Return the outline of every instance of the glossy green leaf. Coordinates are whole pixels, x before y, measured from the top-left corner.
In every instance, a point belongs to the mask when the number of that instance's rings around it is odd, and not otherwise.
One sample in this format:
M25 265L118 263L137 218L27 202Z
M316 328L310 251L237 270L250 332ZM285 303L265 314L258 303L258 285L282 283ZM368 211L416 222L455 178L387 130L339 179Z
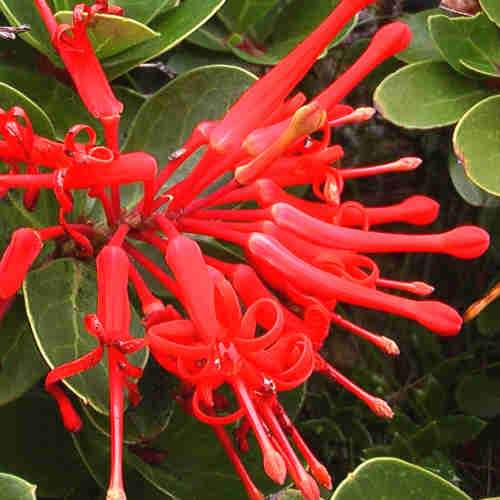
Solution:
M246 63L230 52L218 52L187 44L183 44L174 50L168 61L168 66L179 75L198 68L209 65L220 65L239 66L245 69L250 68L250 64Z
M483 10L493 22L495 22L500 28L500 6L497 0L479 0L481 6Z
M439 50L448 63L457 71L467 76L478 74L495 77L500 76L500 30L485 14L480 13L473 17L462 17L452 18L442 15L430 16L429 21L429 28L433 39Z
M75 359L91 351L96 345L96 341L84 328L84 315L96 312L97 292L95 271L81 262L71 259L61 259L52 262L46 266L30 273L24 283L25 302L30 322L38 346L45 360L51 368ZM100 413L108 414L108 390L107 363L105 357L98 365L90 370L70 378L65 383L74 393ZM137 338L144 333L138 316L133 310L130 333ZM144 366L147 359L147 351L142 351L129 357L133 365Z
M3 251L10 239L12 232L20 227L28 227L37 228L55 224L57 221L57 204L53 195L48 190L42 190L40 194L35 210L29 212L24 206L21 191L11 191L8 196L0 200L0 250Z
M108 76L113 79L127 72L142 63L159 56L182 41L210 18L223 4L225 0L183 0L177 8L170 10L154 19L150 26L155 32L159 32L160 36L151 41L138 45L123 53L108 59L104 63Z
M127 137L130 131L130 128L139 110L146 100L146 98L143 94L124 86L117 86L112 87L116 96L124 105L124 110L121 118L120 129L120 142L121 144L125 143Z
M31 484L24 480L18 477L0 472L0 500L36 500L36 486Z
M225 4L218 14L230 31L239 33L243 33L268 13L280 0L227 0Z
M43 23L33 0L0 0L0 8L9 22L15 26L24 24L28 24L31 28L29 32L20 35L20 37L41 52L47 55L53 60L59 59L55 51L52 47L49 35Z
M500 111L500 96L493 96L478 103L462 117L454 131L453 142L455 153L460 159L463 164L468 177L481 188L489 193L500 196L500 169L498 161L500 157L500 141L498 135L498 119Z
M470 497L450 483L438 476L418 466L393 458L375 458L365 462L340 483L331 500L382 500L433 500L471 500Z
M193 44L211 51L222 52L231 52L227 44L227 40L229 35L227 31L217 18L215 16L190 35L187 40Z
M160 167L166 163L170 154L180 147L190 134L195 125L201 121L221 118L228 108L255 79L252 74L236 67L226 66L210 66L197 69L184 74L161 89L147 100L140 110L132 126L131 132L124 149L128 151L139 150L147 151L155 156ZM194 164L191 158L174 174L168 184L169 185L185 177ZM137 200L142 188L135 186L128 196L131 201Z
M71 493L87 475L82 463L74 449L70 435L62 424L55 401L43 392L30 393L0 409L0 437L2 444L0 448L0 469L4 472L22 477L26 480L37 485L37 493L42 497L56 498ZM15 497L8 500L19 500ZM0 488L0 499L2 491Z
M270 37L266 40L262 51L257 50L254 54L232 47L233 52L242 59L250 63L272 65L277 63L311 33L331 12L339 2L339 0L291 0L275 19L275 25ZM337 45L347 36L354 27L357 21L357 16L346 25L329 47Z
M458 384L455 395L459 408L467 414L474 415L485 418L491 418L500 415L500 380L496 378L492 378L482 374L480 375L473 375L464 377Z
M411 29L413 36L410 46L405 50L396 54L397 58L407 63L412 63L427 60L442 60L443 58L436 46L429 33L427 21L429 17L442 12L440 9L430 9L413 14L406 14L402 17L402 21L406 23Z
M39 134L51 138L55 137L55 129L50 119L47 115L44 110L28 97L15 88L3 82L0 82L0 107L4 109L8 109L14 106L19 106L25 110L32 123L34 131Z
M96 14L87 31L95 52L99 59L104 59L118 54L142 43L146 43L160 36L160 34L154 31L147 26L133 19L127 17L104 14ZM73 15L71 11L61 11L56 14L56 18L59 23L71 24Z
M426 129L450 125L458 121L463 114L475 104L491 94L480 83L455 73L445 62L431 61L425 61L409 65L397 71L385 79L377 88L374 95L374 101L377 108L384 117L397 125L407 128Z
M472 182L467 176L464 167L452 153L449 158L449 173L454 186L457 191L464 200L472 206L481 207L493 207L500 206L500 197L495 196L488 193Z
M22 300L17 299L0 324L0 405L4 405L18 398L35 385L48 370L35 344Z

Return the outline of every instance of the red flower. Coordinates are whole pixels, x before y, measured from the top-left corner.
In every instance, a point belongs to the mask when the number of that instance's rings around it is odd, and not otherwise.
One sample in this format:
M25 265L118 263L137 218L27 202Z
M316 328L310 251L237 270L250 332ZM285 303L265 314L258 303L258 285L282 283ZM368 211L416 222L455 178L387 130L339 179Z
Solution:
M7 300L14 296L21 287L25 277L33 263L40 253L43 246L41 237L35 230L22 228L15 231L12 235L11 240L4 253L0 262L0 299Z
M344 201L344 183L356 178L415 169L422 163L419 158L407 157L382 165L341 169L342 147L332 143L331 128L369 120L376 111L372 108L353 109L340 101L377 65L408 45L411 34L403 23L392 23L381 29L359 61L309 103L302 93L289 94L349 18L374 0L343 0L310 37L244 94L219 122L202 122L159 173L154 158L145 152L119 154L118 129L122 105L115 97L91 45L86 31L96 12L123 13L102 0L91 6L76 6L72 26L58 25L44 0L34 1L87 109L104 125L105 145L96 144L96 132L86 124L72 126L61 143L34 134L28 117L19 107L0 113L0 158L11 167L0 179L2 194L13 188L26 188L25 205L32 209L39 189L52 189L59 205L59 226L16 231L0 263L0 315L5 311L47 239L73 239L86 257L97 253L97 313L86 316L85 326L98 343L91 352L48 373L45 387L56 398L65 427L74 432L81 428L81 420L58 382L95 366L107 352L110 391L111 465L108 498L125 499L122 470L124 387L132 404L141 401L136 382L143 372L129 363L127 355L147 345L159 363L183 382L178 400L186 411L212 427L252 499L264 498L245 470L236 448L246 452L250 430L258 441L266 474L281 485L288 473L307 499L319 499L317 482L330 489L331 476L313 455L279 403L279 392L296 388L317 370L360 398L377 415L391 419L393 412L384 400L363 390L330 365L319 353L332 324L370 342L389 355L400 354L395 342L351 322L336 311L338 302L405 316L441 335L455 335L463 323L457 311L440 302L390 294L390 289L426 298L434 288L423 282L399 282L383 276L371 254L394 252L438 252L465 259L476 258L488 249L489 235L477 227L463 226L441 234L394 234L371 229L394 221L423 226L435 221L440 205L426 196L414 196L392 206L366 207L353 200ZM64 216L73 209L73 191L81 189L100 201L106 214L107 227L68 223ZM206 256L192 237L191 233L223 239L240 246L246 254L247 264L228 263ZM131 338L128 281L133 285L142 308L146 339ZM135 264L147 271L183 305L184 316L153 294ZM201 146L208 147L189 175L160 196L165 181ZM120 186L138 182L144 186L144 197L132 210L121 206ZM132 242L139 241L162 251L166 267L153 263ZM282 188L309 183L318 201L303 200ZM231 172L231 180L204 197L201 193L224 173ZM226 208L233 203L253 201L259 208ZM238 422L234 443L224 426ZM220 390L229 386L236 402L233 406ZM306 472L290 441L306 461L313 476Z

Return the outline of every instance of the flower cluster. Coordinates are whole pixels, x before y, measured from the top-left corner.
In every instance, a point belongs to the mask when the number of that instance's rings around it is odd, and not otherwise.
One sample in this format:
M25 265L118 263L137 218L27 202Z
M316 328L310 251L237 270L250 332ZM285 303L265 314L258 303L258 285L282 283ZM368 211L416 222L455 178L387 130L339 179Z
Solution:
M86 257L96 254L98 297L97 311L84 319L87 331L96 338L95 350L48 373L45 386L58 403L65 427L77 432L82 423L59 381L93 367L107 355L110 394L111 472L107 499L125 499L122 466L124 396L136 405L140 400L137 382L143 372L127 360L128 354L147 347L160 365L183 383L177 399L185 410L212 427L252 499L263 498L246 471L238 453L248 450L248 434L252 432L260 448L266 475L281 485L288 474L307 500L319 499L318 483L331 489L332 479L308 447L279 402L279 394L302 385L316 370L358 396L376 414L390 419L392 411L385 401L369 394L332 367L319 353L332 325L351 332L393 356L400 352L395 342L352 323L335 311L338 302L409 317L439 335L455 335L463 323L457 311L439 301L411 299L430 295L434 288L423 282L399 282L383 277L375 261L366 254L397 252L438 252L465 259L476 258L486 251L490 238L482 229L468 225L440 234L419 235L383 233L371 227L396 222L425 226L437 218L439 204L424 196L413 196L394 206L366 207L354 201L342 201L344 183L350 179L416 169L422 161L417 158L402 158L385 165L341 168L343 149L332 142L332 130L342 125L362 122L374 116L373 108L352 109L341 101L375 67L408 45L411 35L407 25L397 22L382 27L357 62L313 100L292 91L333 38L357 12L375 0L342 0L328 18L298 47L240 97L220 121L199 123L187 141L160 170L154 157L145 152L121 153L117 142L122 104L115 96L88 38L87 29L96 12L121 13L121 9L98 0L93 6L76 5L71 26L58 24L45 0L34 0L53 42L86 108L102 123L105 141L97 145L95 131L85 123L72 126L61 143L36 134L26 113L20 107L0 112L0 157L10 168L0 179L2 193L23 188L26 209L34 209L40 189L52 189L59 205L59 226L15 231L0 263L0 300L5 311L47 240L71 238ZM73 207L73 190L83 190L101 202L108 222L105 231L91 223L71 224L65 218ZM208 235L241 246L247 263L227 262L205 255L192 235ZM130 335L129 283L133 287L142 307L145 336L139 340ZM183 312L153 295L137 267L147 269L182 305ZM138 182L144 186L142 199L130 211L121 207L120 186ZM187 177L165 191L163 186L180 166L203 146L203 154ZM160 267L141 252L136 242L146 243L162 251L166 267ZM287 192L288 186L310 184L318 201L306 201ZM230 180L206 194L211 185L230 172ZM234 440L226 430L235 423ZM259 208L241 208L251 201ZM390 290L404 292L407 296L390 294Z

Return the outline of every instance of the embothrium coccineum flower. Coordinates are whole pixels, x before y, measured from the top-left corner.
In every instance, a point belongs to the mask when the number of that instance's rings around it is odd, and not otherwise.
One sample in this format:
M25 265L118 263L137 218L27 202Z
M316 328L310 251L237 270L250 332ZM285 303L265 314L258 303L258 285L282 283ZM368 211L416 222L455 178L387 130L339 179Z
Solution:
M464 226L439 234L395 234L372 228L396 221L419 227L434 222L440 205L426 196L413 196L394 205L368 208L354 200L344 200L343 186L352 179L414 170L423 162L417 157L406 157L381 165L342 168L343 148L332 141L331 129L368 120L376 113L369 107L355 109L341 102L358 83L379 64L408 45L412 33L400 21L383 26L356 63L310 102L303 93L290 94L348 19L375 0L343 0L318 29L267 74L248 89L219 121L202 121L161 170L148 152L119 153L118 134L122 104L116 99L86 32L96 13L123 14L122 9L101 0L90 6L76 5L71 26L58 24L45 0L33 0L86 108L102 123L105 144L97 144L97 133L87 124L74 124L60 142L36 134L26 113L18 107L0 111L0 157L10 168L0 179L0 195L12 189L25 189L24 204L29 211L35 208L40 189L52 189L59 205L59 226L16 230L0 262L0 313L4 315L46 240L74 241L78 256L96 256L98 308L85 318L85 327L97 344L92 351L49 372L45 385L58 404L64 425L75 433L83 425L60 381L96 366L106 354L110 395L111 461L108 500L126 499L122 468L124 396L134 405L141 401L137 383L143 371L129 363L128 355L147 346L162 367L179 378L181 386L177 399L184 410L211 426L252 500L264 498L244 467L240 454L249 449L248 433L255 435L266 475L281 485L288 474L307 500L319 500L318 484L331 489L331 475L316 459L279 402L280 393L298 387L316 371L349 390L379 416L390 419L393 414L387 402L356 385L323 358L319 350L332 329L341 328L369 342L391 357L399 354L399 347L390 337L378 335L340 315L336 304L344 303L406 317L445 337L459 333L462 321L457 311L442 302L420 298L431 295L434 287L424 282L402 282L383 276L373 254L399 252L436 252L463 259L476 258L486 251L490 238L480 227ZM68 223L65 216L73 209L73 191L84 190L102 204L107 226ZM236 264L205 255L192 234L215 237L241 246L247 262ZM141 303L145 335L140 340L130 337L129 283ZM182 315L172 304L166 304L152 293L137 266L147 270L183 307ZM187 177L163 192L163 186L182 164L203 146L205 150ZM120 186L140 182L145 194L135 207L126 210L120 200ZM141 251L137 241L162 251L166 264L157 265ZM316 200L305 200L288 193L286 187L309 184ZM227 172L231 179L206 195L201 194ZM246 201L255 202L257 209L236 208ZM227 430L228 425L238 425L232 437ZM232 402L223 393L228 387L234 397ZM307 472L298 453L309 467Z

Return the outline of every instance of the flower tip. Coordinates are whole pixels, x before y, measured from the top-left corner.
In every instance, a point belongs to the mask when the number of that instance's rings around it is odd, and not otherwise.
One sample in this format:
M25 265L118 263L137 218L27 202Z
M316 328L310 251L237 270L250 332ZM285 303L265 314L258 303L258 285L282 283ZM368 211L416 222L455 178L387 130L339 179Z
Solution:
M375 414L381 418L392 419L394 415L393 411L386 401L382 399L378 398L374 398L371 403L370 407Z
M311 467L311 471L318 482L325 488L329 490L333 489L333 483L332 479L325 466L319 462Z
M305 500L320 500L320 493L319 488L317 484L312 477L307 473L297 486L302 493Z
M274 481L279 484L284 484L286 478L287 472L286 466L284 460L277 451L271 450L264 454L263 463L264 469L267 475Z
M428 225L435 221L439 214L440 206L438 202L426 196L416 195L410 197L403 201L401 205L407 212L406 222L415 225Z
M490 243L490 238L489 233L477 226L463 226L452 230L444 234L444 247L447 253L461 259L471 259L476 258L484 254L488 248Z
M375 45L381 44L388 53L394 54L406 49L410 45L412 38L412 32L408 25L399 21L397 21L386 25L379 30L374 36L370 45L377 44Z
M401 165L401 171L410 171L415 169L419 167L423 162L424 161L420 158L416 157L405 157L400 159Z
M71 404L72 403L67 402L67 404L60 402L59 408L64 427L71 433L77 433L82 429L83 425L81 418Z
M400 354L400 350L396 342L386 337L381 337L381 345L383 349L384 352L391 356L397 356Z
M461 317L456 310L444 303L436 301L422 301L416 303L416 311L415 320L430 330L442 336L452 336L457 334L460 330L463 322Z
M118 488L114 487L109 489L108 489L107 493L106 500L127 500L127 498L125 492L123 488Z
M411 284L413 293L420 296L427 296L433 293L435 289L434 287L424 282L412 282Z
M327 112L322 108L318 102L313 101L313 102L298 109L293 116L290 124L289 129L293 134L293 136L298 137L311 134L321 128L327 119Z

